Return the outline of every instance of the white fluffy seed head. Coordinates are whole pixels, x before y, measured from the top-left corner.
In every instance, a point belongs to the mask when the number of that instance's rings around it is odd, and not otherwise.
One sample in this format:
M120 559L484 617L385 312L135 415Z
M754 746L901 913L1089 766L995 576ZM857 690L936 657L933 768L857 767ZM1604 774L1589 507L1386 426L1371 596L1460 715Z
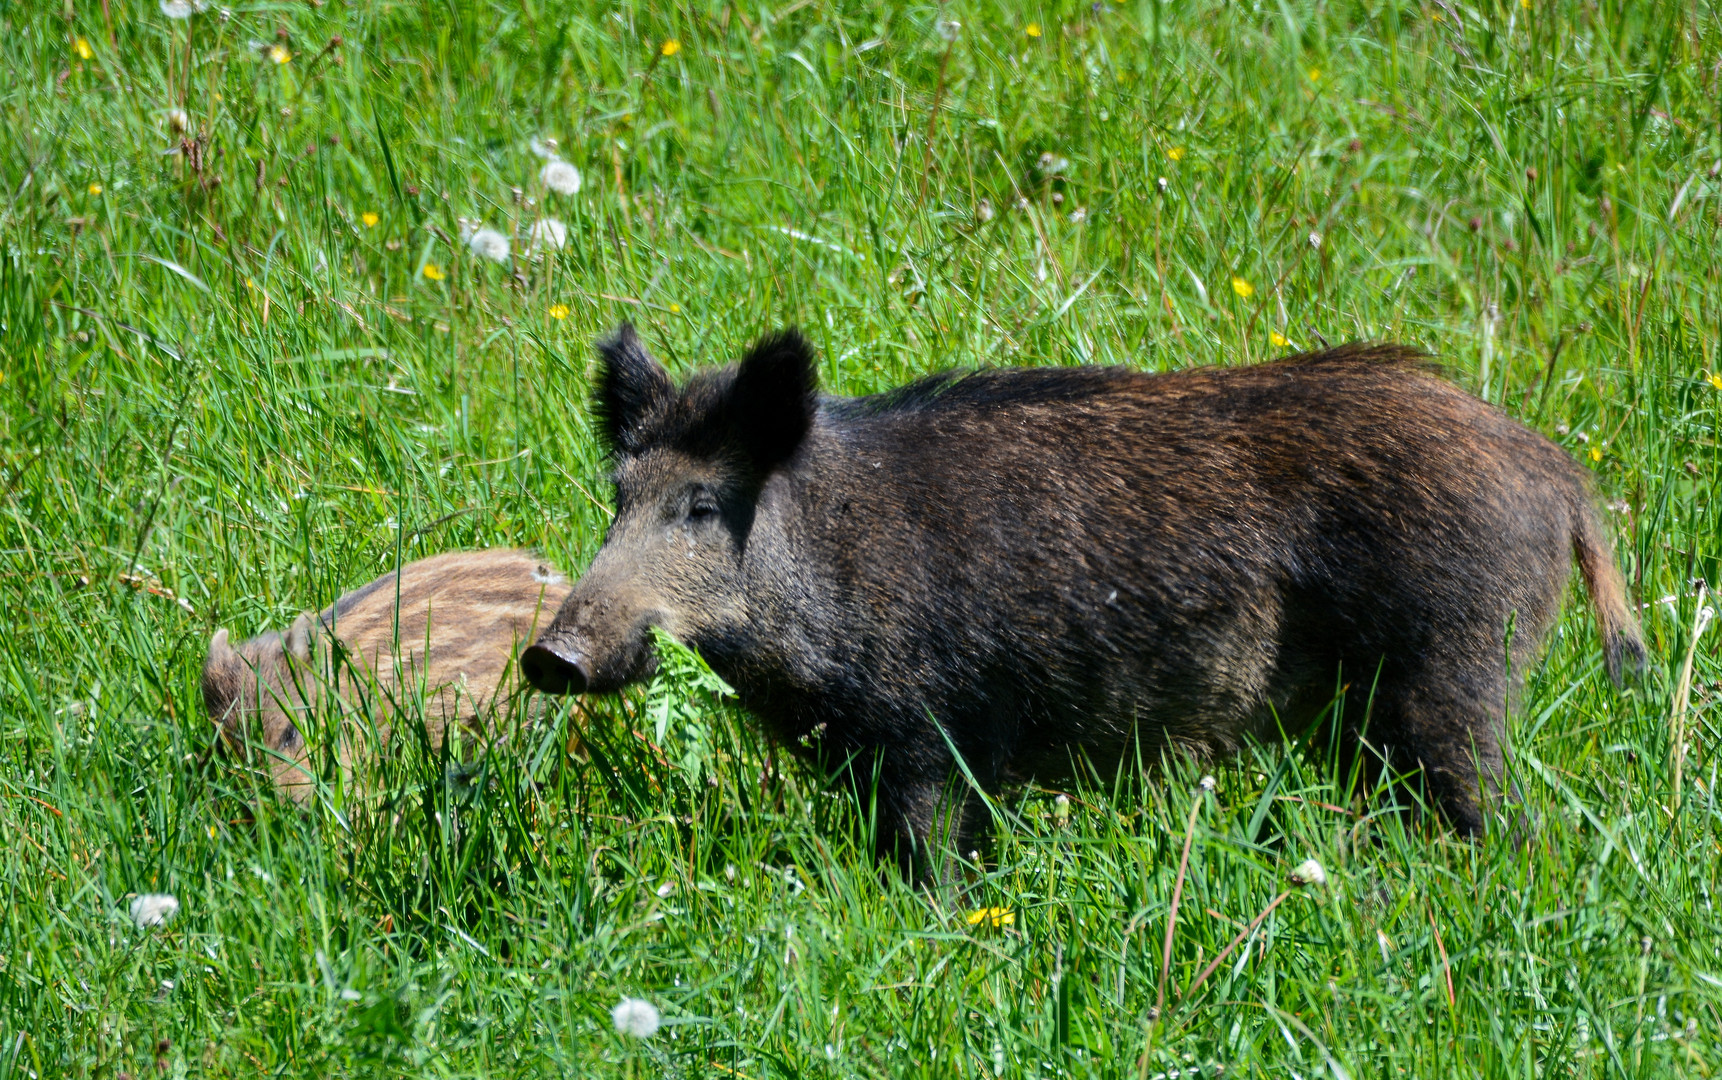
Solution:
M548 189L562 195L572 196L580 190L582 182L581 174L575 166L565 161L552 160L544 164L539 177Z
M1313 859L1308 859L1292 870L1289 877L1292 884L1300 886L1324 886L1328 880L1325 871L1319 862Z
M473 232L467 242L469 249L474 255L501 263L507 262L510 256L510 244L508 238L496 230L489 228L481 228Z
M134 898L130 907L130 915L136 926L141 929L162 926L179 911L180 904L172 894L143 894Z
M612 1020L617 1033L643 1039L653 1036L659 1028L661 1020L658 1009L649 1002L641 999L625 997L611 1010Z
M543 249L550 250L559 250L565 246L567 237L567 226L558 219L547 217L535 222L529 231L528 238L530 248L535 251Z
M1204 775L1199 782L1200 789L1205 792L1210 792L1214 791L1217 785L1216 779L1211 775Z

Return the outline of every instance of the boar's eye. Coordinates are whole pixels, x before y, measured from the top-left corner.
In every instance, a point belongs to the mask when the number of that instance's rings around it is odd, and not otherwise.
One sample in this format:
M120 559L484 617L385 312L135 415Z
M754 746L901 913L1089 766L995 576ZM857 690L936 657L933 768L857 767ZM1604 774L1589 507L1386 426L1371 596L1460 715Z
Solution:
M702 523L714 520L719 516L720 509L716 500L707 493L698 493L691 500L687 513L687 522L692 523Z

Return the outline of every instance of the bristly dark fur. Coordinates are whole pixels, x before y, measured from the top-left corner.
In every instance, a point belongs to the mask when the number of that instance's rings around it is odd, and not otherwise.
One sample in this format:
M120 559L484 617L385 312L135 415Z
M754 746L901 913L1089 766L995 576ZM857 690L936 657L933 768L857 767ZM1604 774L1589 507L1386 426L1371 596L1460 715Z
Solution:
M920 871L954 746L984 788L1066 775L1077 758L1100 767L1174 751L1224 753L1247 739L1303 729L1325 715L1369 776L1410 771L1459 830L1481 832L1504 773L1504 713L1556 616L1575 553L1594 604L1611 673L1622 677L1644 651L1581 466L1546 439L1432 374L1429 358L1399 345L1349 345L1260 365L1147 375L1120 368L1054 368L939 375L872 398L813 400L814 358L799 337L775 337L734 368L698 373L678 392L631 349L609 358L599 400L617 431L617 514L602 550L530 654L529 678L543 690L596 692L617 688L651 670L647 628L655 624L698 649L777 737L877 788L885 851ZM958 815L964 852L982 818L972 805ZM1368 686L1328 712L1335 685Z

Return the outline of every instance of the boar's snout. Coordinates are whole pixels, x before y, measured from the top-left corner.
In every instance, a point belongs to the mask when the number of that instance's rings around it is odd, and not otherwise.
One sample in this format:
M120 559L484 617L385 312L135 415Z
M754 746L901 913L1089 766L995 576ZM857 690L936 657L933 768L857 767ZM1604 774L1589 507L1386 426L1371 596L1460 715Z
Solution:
M586 654L566 641L543 638L525 649L520 656L521 671L529 683L541 692L552 694L581 694L586 692L591 682L592 669L590 661Z

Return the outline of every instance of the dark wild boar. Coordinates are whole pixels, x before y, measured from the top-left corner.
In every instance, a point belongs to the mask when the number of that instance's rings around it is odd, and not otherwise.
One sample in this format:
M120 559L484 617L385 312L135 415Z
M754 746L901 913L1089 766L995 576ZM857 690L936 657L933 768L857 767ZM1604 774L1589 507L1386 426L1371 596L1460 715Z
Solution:
M1327 709L1340 675L1372 690L1369 717L1355 699L1339 730L1354 753L1366 733L1368 768L1421 769L1422 786L1461 832L1477 834L1500 781L1508 694L1554 622L1575 554L1596 611L1610 675L1642 664L1643 648L1581 468L1546 438L1432 375L1412 349L1358 344L1255 366L1148 375L1120 368L1055 368L938 375L872 398L821 397L810 347L793 331L763 339L737 366L697 373L679 390L626 325L604 343L594 406L613 459L617 511L601 550L551 623L520 659L528 680L547 692L610 692L646 674L653 661L646 628L656 625L698 650L776 737L876 785L883 847L917 870L955 745L983 788L1069 775L1076 755L1105 770L1139 751L1149 760L1170 749L1210 755L1307 726ZM971 798L965 827L981 825Z
M386 741L394 716L422 697L425 727L434 748L450 725L476 738L504 702L514 655L545 624L571 591L562 576L529 551L495 549L440 555L416 561L347 594L317 616L302 614L285 633L270 632L234 647L225 628L214 633L203 673L205 705L230 748L249 752L251 760L268 771L279 789L295 801L307 801L314 789L303 728L307 711L327 702L338 705L324 714L344 717L340 761L350 763L352 751L370 741L369 732L357 729L366 715Z

